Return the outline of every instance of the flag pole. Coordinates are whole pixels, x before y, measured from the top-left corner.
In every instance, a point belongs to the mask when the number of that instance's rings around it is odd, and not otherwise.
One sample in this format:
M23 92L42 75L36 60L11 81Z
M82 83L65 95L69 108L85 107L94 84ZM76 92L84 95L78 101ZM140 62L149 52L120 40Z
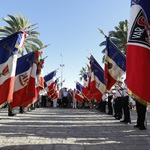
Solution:
M63 86L63 81L62 83L63 77L63 67L65 66L63 62L63 56L64 55L60 54L62 61L60 65L61 69L61 90Z
M58 68L54 70L55 71L59 70L59 68ZM52 72L53 72L54 71L52 71Z
M49 44L47 45L42 46L39 50L38 48L38 51L43 49L49 46L50 45L52 44Z
M92 55L89 50L87 50L90 55Z
M42 59L44 60L49 56L47 56Z
M39 23L34 23L36 24L30 25L29 26L25 28L25 30L31 28Z

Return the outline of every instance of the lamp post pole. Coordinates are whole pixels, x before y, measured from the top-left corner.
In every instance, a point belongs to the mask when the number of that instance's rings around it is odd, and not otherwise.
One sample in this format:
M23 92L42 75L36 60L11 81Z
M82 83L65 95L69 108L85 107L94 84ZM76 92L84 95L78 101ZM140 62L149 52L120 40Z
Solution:
M62 90L63 82L63 80L62 82L63 78L63 68L65 65L63 63L63 56L64 55L60 54L62 61L60 65L61 69L61 88Z

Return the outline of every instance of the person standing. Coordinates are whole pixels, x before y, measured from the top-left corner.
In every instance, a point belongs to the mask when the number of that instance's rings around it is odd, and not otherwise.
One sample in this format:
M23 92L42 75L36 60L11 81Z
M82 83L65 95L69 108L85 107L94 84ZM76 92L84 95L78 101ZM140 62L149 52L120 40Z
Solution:
M41 91L42 96L42 100L41 105L42 107L46 107L47 99L47 92L44 90Z
M67 96L68 102L68 106L66 107L71 108L71 105L73 101L73 93L72 89L69 89L68 92L68 98Z
M111 91L109 91L108 94L108 115L113 115L113 110L112 103L113 95Z
M122 119L122 89L121 85L122 87L122 82L120 81L119 80L118 85L115 86L116 91L115 94L115 100L114 98L115 104L115 109L114 107L115 111L115 116L114 117L118 120Z
M56 97L53 101L53 107L56 108L57 106L57 99Z
M38 107L41 107L42 105L42 91L43 93L42 89L39 93L38 98Z
M58 106L61 107L62 103L62 89L58 91L58 97L57 102L58 100Z
M68 105L68 93L67 88L64 88L64 89L62 93L62 97L63 95L62 100L62 104L64 108L65 106L65 109Z
M135 126L133 127L138 128L141 130L146 130L146 114L147 106L147 102L145 102L145 104L140 103L137 99L136 101L136 105L137 115L137 122Z
M122 104L124 116L124 118L121 122L127 123L131 123L130 114L129 99L129 93L128 95L127 91L126 78L124 81L124 85L122 93L123 97L122 100Z
M107 100L108 96L107 98L107 93L105 92L102 97L100 104L100 112L105 112L106 114L106 104Z
M74 88L73 95L73 101L72 106L73 108L77 108L77 100L75 98L75 92L76 92Z

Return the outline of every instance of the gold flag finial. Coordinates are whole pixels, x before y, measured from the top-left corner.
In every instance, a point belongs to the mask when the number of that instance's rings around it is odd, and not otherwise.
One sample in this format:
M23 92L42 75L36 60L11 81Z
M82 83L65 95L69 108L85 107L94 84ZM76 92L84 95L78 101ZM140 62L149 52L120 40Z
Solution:
M98 28L100 32L100 33L104 35L104 34L103 30L102 30Z
M98 28L101 34L102 34L106 37L107 37L103 31L104 30L102 30Z

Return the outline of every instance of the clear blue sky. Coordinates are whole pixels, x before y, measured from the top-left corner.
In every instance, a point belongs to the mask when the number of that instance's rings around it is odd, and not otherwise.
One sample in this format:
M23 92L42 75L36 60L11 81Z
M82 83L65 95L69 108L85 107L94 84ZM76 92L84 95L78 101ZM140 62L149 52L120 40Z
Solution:
M130 0L33 0L29 1L11 0L4 0L1 4L0 18L7 17L7 14L15 15L20 13L24 17L29 19L31 24L38 23L37 31L41 33L40 34L39 38L43 43L44 45L51 44L51 45L44 49L44 56L42 57L48 56L45 61L45 65L43 70L43 74L45 75L58 68L57 77L61 77L61 70L60 65L63 57L63 64L65 64L65 67L63 67L63 78L65 81L64 86L70 88L75 88L75 81L79 81L79 74L82 67L86 67L88 63L87 57L90 56L89 52L93 55L103 68L102 59L103 54L101 52L104 47L99 47L100 43L105 40L104 35L100 34L98 28L102 29L107 36L109 31L114 30L114 27L119 25L119 21L129 20L130 14ZM0 19L0 26L6 25L5 22ZM62 54L62 58L60 54Z

